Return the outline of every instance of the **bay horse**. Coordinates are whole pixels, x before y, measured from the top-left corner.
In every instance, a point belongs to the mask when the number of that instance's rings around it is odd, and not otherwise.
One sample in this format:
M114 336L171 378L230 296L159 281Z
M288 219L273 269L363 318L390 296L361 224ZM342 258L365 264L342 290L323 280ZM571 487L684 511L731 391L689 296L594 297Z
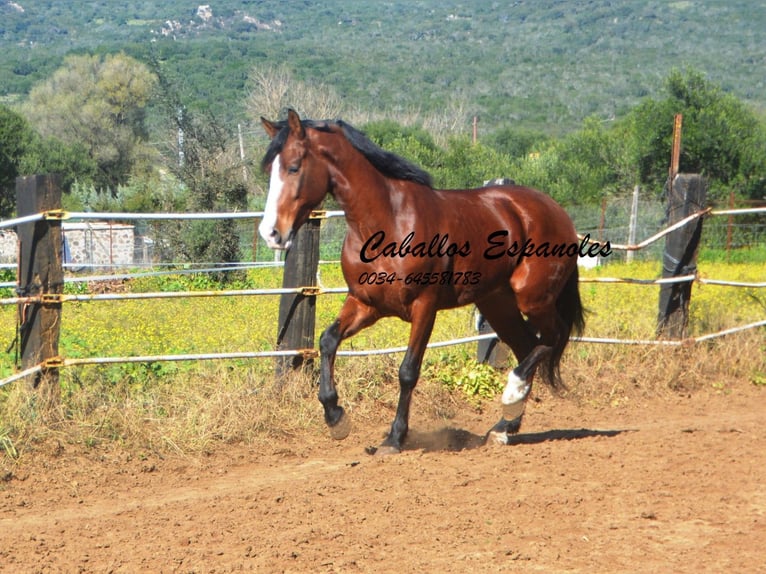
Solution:
M400 393L395 418L377 454L399 453L408 431L410 404L437 311L474 303L518 359L518 366L510 372L502 397L503 417L487 434L487 440L507 444L509 434L518 431L534 373L539 363L543 380L555 387L560 385L559 363L571 333L582 331L584 320L578 285L577 253L578 239L570 216L548 195L519 185L489 186L472 190L433 190L429 174L412 163L377 146L360 131L345 122L302 120L296 112L288 109L286 121L260 120L271 141L262 161L262 170L271 174L265 212L258 231L272 249L290 249L295 233L329 193L345 212L347 231L341 253L341 266L349 291L337 318L321 335L319 397L332 437L343 440L351 431L348 416L339 404L334 378L335 354L341 342L386 316L394 316L411 323L408 346L399 370Z

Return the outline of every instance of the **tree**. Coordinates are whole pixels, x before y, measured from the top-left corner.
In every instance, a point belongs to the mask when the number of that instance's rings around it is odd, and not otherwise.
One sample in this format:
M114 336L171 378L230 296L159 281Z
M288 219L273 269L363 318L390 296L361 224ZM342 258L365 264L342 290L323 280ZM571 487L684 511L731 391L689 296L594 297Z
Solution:
M98 174L98 166L85 147L77 143L68 145L61 141L54 138L44 139L35 133L33 138L21 162L21 173L26 174L42 174L57 173L61 178L61 185L63 190L68 193L76 182L85 185L92 185Z
M560 160L561 171L558 175L558 194L562 201L579 204L597 203L606 195L614 196L631 189L636 183L636 170L629 165L632 159L627 150L624 138L614 129L609 129L599 118L591 117L584 121L582 128L557 141L554 145Z
M532 131L510 127L503 127L493 132L484 140L487 144L501 152L506 153L515 158L521 158L535 152L549 140L549 137L544 134Z
M314 119L331 119L339 117L343 106L341 99L332 87L322 84L310 84L296 79L285 65L262 68L255 67L249 74L249 92L246 104L248 115L256 122L262 117L275 120L289 107L295 109L303 117Z
M31 143L33 135L31 130L23 116L0 104L0 217L8 217L14 212L16 204L15 185L16 178L20 173L20 164Z
M213 114L205 111L191 112L186 104L187 98L179 89L180 82L169 76L156 64L161 96L158 101L169 135L184 137L164 138L175 143L164 150L167 169L186 187L185 210L199 212L213 212L242 211L248 207L248 191L245 176L247 166L239 157L237 141ZM241 255L236 223L232 218L210 221L171 222L158 228L173 252L169 255L175 259L227 263L241 261ZM230 281L239 278L241 274L221 271L216 277L220 281Z
M663 186L667 177L672 141L673 119L675 114L683 114L683 124L680 169L688 173L700 173L708 177L710 184L709 198L715 199L734 187L744 196L754 198L763 196L765 190L766 156L764 129L753 112L740 101L705 79L701 73L694 71L681 72L673 71L667 79L665 86L666 96L661 100L647 99L634 109L625 120L635 141L636 157L641 182L658 189Z
M448 142L442 157L438 158L438 164L430 167L435 183L439 187L454 189L470 189L482 186L484 181L500 178L513 178L511 157L501 153L490 147L479 142L474 144L468 136L453 136Z
M370 122L364 125L363 130L366 135L379 146L387 149L397 141L411 139L416 141L424 148L428 150L433 151L437 149L433 136L428 131L421 127L411 126L405 126L387 118L386 120L379 120Z
M98 168L83 146L77 144L69 145L53 138L44 139L35 132L22 115L4 106L0 106L0 217L8 217L14 213L16 205L15 180L17 176L26 175L56 173L60 175L62 187L67 192L75 181L87 184L91 184Z
M149 153L146 143L145 111L157 80L144 64L121 53L104 57L87 55L69 56L52 77L33 88L23 109L32 126L45 138L54 138L67 145L82 145L99 168L94 182L98 188L114 190L118 185L126 183L133 169Z
M468 136L453 136L449 138L444 148L437 145L432 135L422 127L403 126L391 120L381 120L365 124L364 131L371 140L385 149L409 159L431 173L435 188L469 189L481 186L485 180L511 176L511 157L481 143L473 144Z
M635 154L631 153L630 141L619 128L608 126L596 117L587 118L580 129L556 140L540 141L533 152L515 159L511 177L523 184L542 190L567 206L599 203L604 196L618 195L632 188L638 182L634 162Z

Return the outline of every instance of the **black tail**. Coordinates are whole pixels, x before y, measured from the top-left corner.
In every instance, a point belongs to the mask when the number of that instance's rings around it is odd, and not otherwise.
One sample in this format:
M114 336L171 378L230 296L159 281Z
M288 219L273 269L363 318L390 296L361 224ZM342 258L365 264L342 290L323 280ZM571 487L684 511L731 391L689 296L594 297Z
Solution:
M579 273L576 266L574 271L570 276L556 302L558 333L550 355L542 365L542 379L556 389L564 386L561 379L559 366L562 356L571 336L581 334L585 325L584 311L579 292Z

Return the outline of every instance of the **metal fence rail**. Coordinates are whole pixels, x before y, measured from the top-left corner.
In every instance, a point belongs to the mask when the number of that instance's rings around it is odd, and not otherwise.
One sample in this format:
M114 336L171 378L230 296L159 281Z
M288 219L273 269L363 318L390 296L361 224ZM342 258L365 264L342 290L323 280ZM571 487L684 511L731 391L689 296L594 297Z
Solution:
M63 294L8 298L0 300L0 305L21 305L33 303L53 303L140 299L167 299L199 297L266 296L290 294L316 295L348 293L347 287L324 287L320 285L290 288L201 291L135 293ZM124 363L147 363L165 361L187 361L253 359L300 356L311 358L320 356L316 349L268 351L135 356L129 357L53 358L19 372L0 381L0 387L47 369L75 366ZM55 210L0 222L0 229L47 219L154 220L165 219L251 219L263 217L263 212L211 213L172 213L168 214L130 213L89 213ZM681 340L635 340L589 337L572 337L573 341L598 344L680 346L709 340L747 330L766 326L766 320L760 320L742 326ZM626 283L644 285L659 285L671 283L696 282L703 284L751 288L765 288L766 282L727 281L703 278L696 273L678 277L654 279L616 278L580 278L582 283ZM701 210L636 244L611 244L613 250L639 250L645 248L675 230L701 217L708 216L766 213L766 208L748 208L744 209ZM383 349L359 350L342 350L336 353L340 356L384 355L405 352L406 346ZM493 333L430 343L427 348L436 348L475 342L496 337ZM119 279L156 274L136 274L104 275L80 279L80 281ZM344 216L342 211L315 212L314 217L327 218ZM158 273L193 273L222 270L217 267L204 270L178 270ZM239 269L253 267L246 265L232 267Z
M0 381L1 387L28 376L38 373L47 368L59 368L76 366L141 363L219 360L254 359L301 356L305 358L318 358L321 354L315 349L300 349L251 352L238 352L129 356L116 357L66 358L57 357L17 373ZM678 340L647 339L639 340L612 338L582 337L572 337L571 341L585 343L677 347L686 346L723 337L732 334L766 326L766 319L737 327L722 330L704 335ZM339 350L335 355L350 357L390 355L406 352L407 346L398 346L389 348L361 350ZM426 347L432 349L471 343L496 338L494 332L430 343Z
M293 288L272 288L229 290L206 290L134 293L113 293L44 295L6 298L0 299L0 306L36 303L53 303L161 299L266 296L296 294L311 296L329 294L346 294L350 290L346 287L304 286ZM732 281L702 278L697 274L684 275L686 276L652 279L646 279L611 277L578 278L580 283L594 283L656 285L691 282L712 285L748 288L766 288L766 282L754 282Z

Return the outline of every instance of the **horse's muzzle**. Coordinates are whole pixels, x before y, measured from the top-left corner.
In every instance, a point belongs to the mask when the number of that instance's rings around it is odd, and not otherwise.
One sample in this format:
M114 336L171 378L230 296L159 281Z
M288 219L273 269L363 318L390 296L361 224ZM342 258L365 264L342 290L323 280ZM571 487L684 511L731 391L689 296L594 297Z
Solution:
M276 228L273 228L270 233L262 233L262 235L266 241L269 248L276 250L288 250L292 244L293 240L293 234L292 229L285 238Z

